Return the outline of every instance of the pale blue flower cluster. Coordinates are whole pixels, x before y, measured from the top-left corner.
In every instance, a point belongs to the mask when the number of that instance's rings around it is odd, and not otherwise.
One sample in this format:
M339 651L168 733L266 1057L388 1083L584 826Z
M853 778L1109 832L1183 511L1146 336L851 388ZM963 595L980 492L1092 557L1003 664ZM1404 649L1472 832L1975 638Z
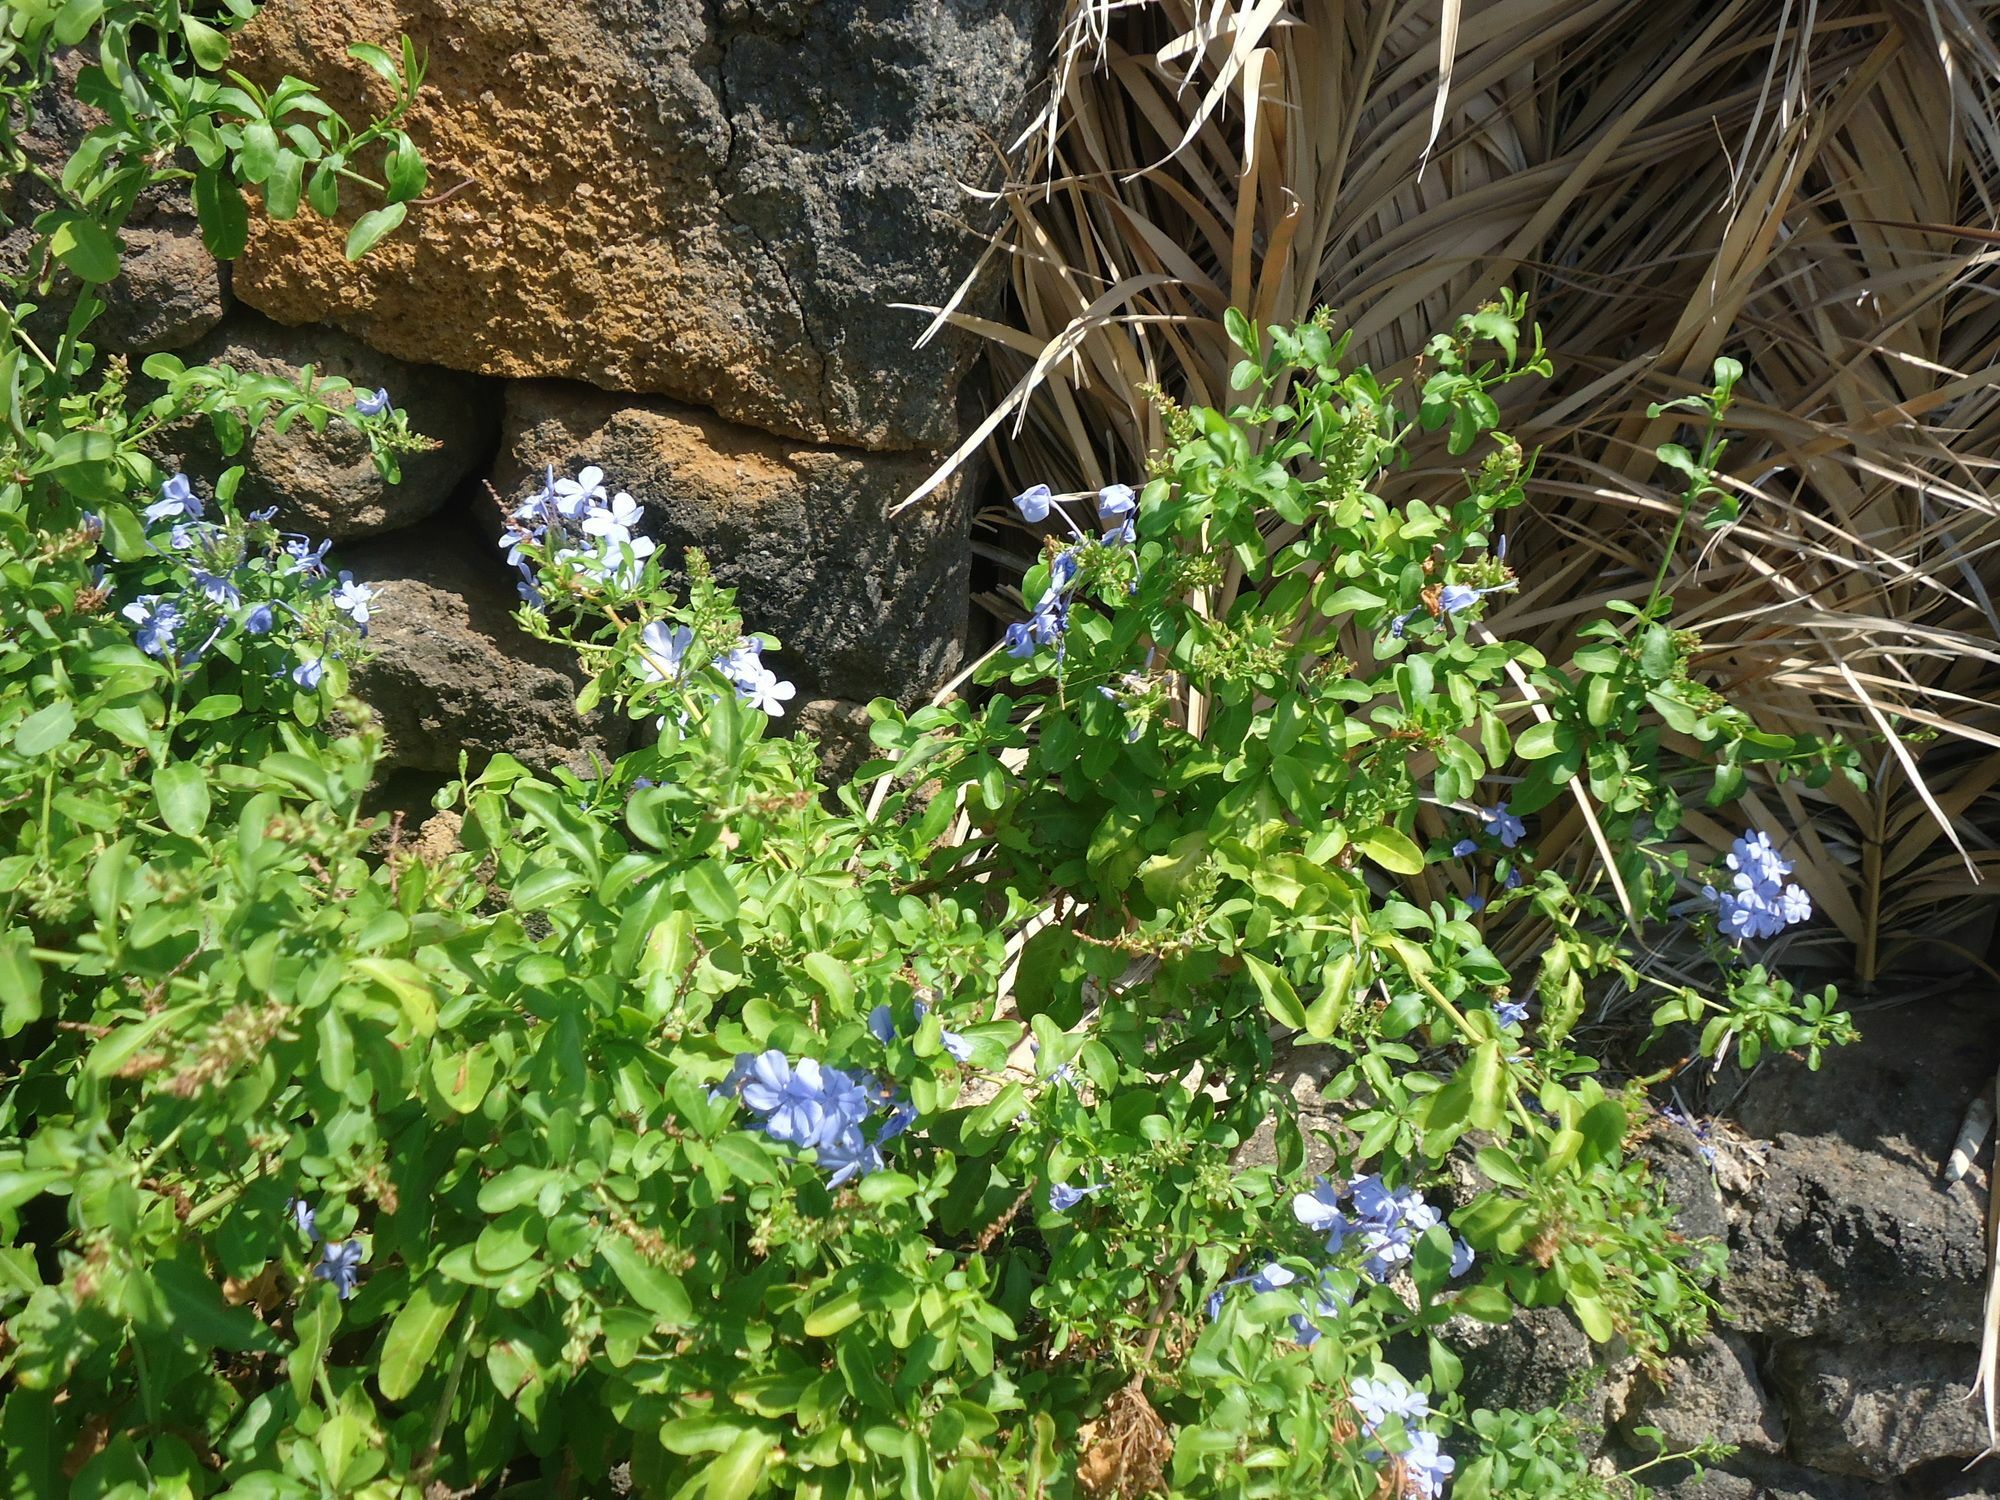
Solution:
M1794 867L1777 852L1766 833L1752 829L1734 841L1726 862L1731 873L1727 886L1704 885L1701 898L1718 913L1718 925L1723 934L1736 942L1774 937L1788 927L1809 920L1814 909L1807 891L1786 879Z
M1361 1273L1378 1282L1387 1280L1412 1257L1416 1241L1442 1221L1440 1214L1413 1188L1398 1190L1386 1186L1379 1175L1369 1174L1338 1190L1322 1178L1311 1192L1294 1195L1294 1218L1310 1229L1327 1232L1327 1253L1338 1254L1351 1242L1361 1246ZM1472 1267L1473 1252L1463 1239L1456 1240L1449 1274L1460 1277Z
M1303 1347L1311 1347L1322 1335L1320 1320L1333 1317L1351 1305L1351 1293L1337 1281L1331 1267L1321 1271L1317 1284L1312 1290L1312 1303L1309 1311L1294 1314L1288 1319L1295 1339ZM1266 1294L1295 1284L1299 1279L1295 1272L1274 1261L1251 1273L1226 1280L1211 1293L1206 1304L1207 1315L1212 1320L1220 1316L1226 1291L1233 1286L1248 1285L1253 1294Z
M120 614L134 626L134 641L145 654L190 668L231 630L254 638L272 634L281 613L303 627L301 659L274 672L308 690L318 687L327 660L341 657L340 645L367 635L376 591L344 571L330 589L325 559L331 540L314 543L303 534L280 531L272 524L276 508L252 512L241 521L212 521L186 475L176 473L162 484L157 498L142 510L149 532L155 551L182 572L186 586L180 595L144 594L121 607ZM332 611L309 615L312 604L323 595ZM307 644L316 630L317 646Z
M739 1055L728 1077L714 1092L714 1097L735 1097L757 1118L757 1126L772 1138L798 1148L815 1150L819 1165L829 1171L828 1186L835 1187L884 1167L880 1146L906 1130L916 1117L913 1107L884 1095L866 1075L854 1074L810 1058L791 1060L779 1049ZM866 1128L879 1108L887 1106L887 1117L870 1133Z
M544 606L543 579L530 561L530 550L540 553L561 583L571 587L635 589L657 544L637 532L644 511L628 493L608 493L603 470L595 465L582 468L574 479L557 477L551 464L540 489L517 507L498 543L507 550L507 560L522 576L517 586L522 598L538 609Z
M1426 1398L1392 1371L1383 1377L1357 1377L1350 1386L1349 1400L1367 1435L1380 1438L1382 1428L1394 1418L1403 1428L1404 1446L1394 1455L1400 1464L1403 1483L1398 1492L1412 1500L1437 1500L1455 1468L1455 1459L1441 1452L1439 1438L1419 1425L1433 1415ZM1371 1447L1364 1456L1379 1463L1390 1456L1383 1447Z
M1056 554L1050 564L1050 584L1028 620L1009 625L1003 641L1009 656L1026 660L1043 647L1056 646L1060 658L1069 621L1072 597L1079 575L1078 551L1090 542L1046 484L1037 484L1014 498L1013 503L1025 521L1040 523L1054 510L1069 527L1077 542ZM1099 490L1097 508L1099 520L1105 527L1097 545L1107 546L1132 545L1136 542L1137 495L1129 485L1113 484Z

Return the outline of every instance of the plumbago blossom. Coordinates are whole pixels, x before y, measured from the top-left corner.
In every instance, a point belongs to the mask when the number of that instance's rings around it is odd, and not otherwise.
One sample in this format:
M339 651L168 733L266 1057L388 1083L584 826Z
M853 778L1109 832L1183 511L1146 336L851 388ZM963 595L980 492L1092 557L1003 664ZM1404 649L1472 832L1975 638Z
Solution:
M522 575L517 586L522 598L537 610L545 606L543 565L556 583L571 589L636 588L656 543L636 531L644 512L628 493L608 494L603 470L595 465L582 468L575 478L558 478L550 465L542 487L515 508L498 544L507 549L507 561Z
M274 657L262 665L273 678L287 678L306 691L317 689L329 662L348 658L368 633L377 591L345 571L332 579L325 561L331 542L281 530L274 523L276 508L213 518L186 475L175 473L160 485L157 498L143 509L148 541L165 574L153 591L141 593L119 608L141 652L187 671L222 641L271 637Z
M829 1188L884 1167L881 1146L908 1128L917 1117L913 1107L885 1092L866 1075L847 1072L810 1058L793 1059L773 1048L759 1054L740 1054L727 1077L710 1095L715 1099L736 1098L756 1118L757 1127L771 1138L802 1150L814 1149L819 1165L827 1170ZM868 1124L879 1109L887 1109L886 1118L869 1131Z
M566 593L598 589L637 590L657 544L638 532L645 510L628 492L610 492L602 468L584 466L575 477L558 477L550 465L541 488L516 508L499 542L519 574L518 592L531 609L545 610L548 590ZM745 635L706 663L734 689L740 699L771 718L781 717L798 690L761 659L765 641ZM644 681L678 683L684 680L697 637L691 627L654 620L642 627L635 660L638 673Z
M1416 1241L1443 1218L1414 1188L1400 1190L1387 1187L1379 1175L1369 1174L1337 1190L1322 1178L1312 1191L1293 1197L1294 1218L1310 1229L1327 1232L1327 1253L1338 1254L1352 1241L1365 1251L1359 1268L1371 1281L1385 1281L1412 1258ZM1463 1239L1455 1240L1450 1275L1461 1276L1471 1268L1474 1253Z
M1056 553L1049 564L1050 583L1028 619L1008 626L1003 636L1007 655L1024 661L1046 646L1054 646L1061 660L1074 592L1082 572L1079 556L1089 547L1135 546L1137 495L1130 485L1109 484L1098 492L1097 514L1105 528L1095 544L1088 538L1046 484L1037 484L1013 498L1013 503L1024 520L1038 524L1054 512L1068 525L1075 542Z
M1813 908L1807 891L1786 879L1794 867L1780 855L1765 832L1751 829L1734 841L1726 862L1731 874L1727 886L1704 885L1701 899L1717 913L1720 931L1735 942L1773 937L1786 928L1811 918Z

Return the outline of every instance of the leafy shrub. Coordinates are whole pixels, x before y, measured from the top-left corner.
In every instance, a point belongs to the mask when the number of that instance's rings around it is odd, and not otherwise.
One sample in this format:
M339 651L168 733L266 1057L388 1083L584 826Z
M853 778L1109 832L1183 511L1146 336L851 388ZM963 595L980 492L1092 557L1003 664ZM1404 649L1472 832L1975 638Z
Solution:
M1175 441L1144 488L1110 486L1026 578L1034 610L985 670L982 701L874 713L883 758L828 796L809 743L768 736L789 695L696 553L678 598L602 475L552 476L505 537L531 632L572 644L591 675L582 703L617 702L655 738L590 779L495 758L448 791L457 847L384 838L361 815L377 734L343 679L367 621L366 593L327 578L312 545L232 512L227 472L205 499L143 458L149 428L201 410L228 441L266 421L354 421L387 465L412 440L385 400L323 383L273 390L156 362L166 394L132 411L114 365L81 397L88 345L27 380L0 500L0 1030L10 1085L0 1107L0 1455L21 1493L298 1495L471 1493L1328 1495L1520 1493L1521 1475L1585 1473L1556 1420L1464 1411L1450 1321L1565 1303L1593 1337L1651 1357L1703 1325L1717 1252L1683 1240L1627 1144L1643 1106L1570 1045L1591 977L1641 982L1616 934L1704 899L1668 838L1696 781L1727 802L1747 764L1823 777L1829 752L1763 734L1692 678L1664 597L1600 629L1563 669L1480 629L1481 598L1513 586L1497 523L1520 499L1526 456L1494 428L1496 386L1541 366L1511 301L1436 340L1415 418L1479 459L1450 509L1394 501L1401 395L1344 364L1323 323L1261 331L1238 319L1240 409L1173 413ZM1712 1049L1834 1041L1845 1019L1753 972L1714 999L1673 991L1670 1021L1718 1008ZM1535 863L1531 821L1569 797L1601 821L1610 897ZM1798 911L1762 844L1707 903ZM1549 933L1523 997L1486 934L1522 907ZM1277 1064L1318 1059L1339 1124L1309 1133ZM219 63L161 7L149 80ZM1070 516L1079 499L1031 490L1016 503L1038 525ZM208 112L221 175L258 149ZM1250 584L1224 619L1207 602L1226 573ZM313 136L338 156L369 131ZM102 159L159 145L149 126ZM11 370L33 358L15 322Z

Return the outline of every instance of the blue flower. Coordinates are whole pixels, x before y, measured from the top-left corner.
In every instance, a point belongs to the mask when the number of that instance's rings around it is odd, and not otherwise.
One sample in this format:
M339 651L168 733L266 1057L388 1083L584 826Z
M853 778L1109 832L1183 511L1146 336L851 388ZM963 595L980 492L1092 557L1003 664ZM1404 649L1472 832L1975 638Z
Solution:
M268 507L247 512L246 518L249 522L262 524L271 522L277 516L279 508L276 504Z
M1802 887L1785 881L1792 868L1762 831L1750 830L1734 841L1726 863L1733 872L1729 886L1719 891L1714 885L1703 886L1702 897L1717 913L1719 930L1736 942L1773 937L1787 927L1811 918L1812 906L1809 894Z
M179 606L156 595L146 595L125 606L119 613L136 624L135 641L144 654L163 659L174 651L176 633L185 622Z
M604 486L604 470L592 464L581 469L574 480L567 477L557 479L551 478L548 491L558 512L567 519L581 521L593 504L607 499L607 492Z
M291 1199L287 1205L300 1232L310 1240L316 1241L318 1237L315 1212L303 1197Z
M1501 800L1493 808L1479 808L1479 814L1487 832L1499 839L1504 848L1515 848L1526 834L1525 825L1521 818L1510 813L1508 800Z
M1007 654L1017 659L1026 659L1035 655L1038 645L1035 634L1029 622L1017 622L1008 626L1002 636Z
M1499 1025L1504 1029L1519 1026L1525 1023L1528 1013L1526 1004L1511 1000L1504 1000L1495 1003L1491 1009Z
M322 540L315 549L307 537L293 534L285 540L285 550L290 560L287 571L315 577L324 576L326 571L324 559L332 544L330 538Z
M1470 607L1477 602L1480 596L1480 590L1467 585L1454 584L1443 587L1439 596L1439 606L1447 614L1454 614Z
M1101 539L1103 544L1108 546L1123 545L1133 545L1136 541L1136 529L1133 520L1128 517L1120 524L1104 531Z
M1058 1213L1066 1213L1073 1209L1087 1197L1104 1189L1108 1184L1096 1183L1079 1186L1065 1184L1053 1184L1049 1190L1048 1201L1051 1210Z
M367 585L355 582L350 571L342 570L338 576L338 586L332 596L334 606L364 630L370 619L370 607L378 592Z
M1464 838L1453 845L1451 850L1452 856L1461 858L1469 856L1477 852L1478 846L1477 842L1470 838Z
M902 1100L893 1102L884 1121L877 1130L873 1139L875 1145L879 1146L905 1132L918 1119L918 1112L912 1103Z
M1462 1238L1454 1238L1453 1251L1448 1273L1451 1278L1458 1278L1470 1271L1475 1259L1475 1253L1469 1243Z
M608 505L594 507L581 519L581 527L585 534L608 537L621 541L630 541L643 518L643 509L630 495L621 491L611 498Z
M1426 1397L1396 1376L1384 1379L1360 1377L1353 1381L1350 1390L1350 1401L1368 1431L1373 1432L1392 1416L1399 1418L1410 1430L1431 1413Z
M887 1045L894 1040L895 1034L891 1009L887 1003L882 1003L875 1006L868 1015L866 1024L872 1035L882 1044Z
M1365 1253L1360 1270L1374 1281L1385 1281L1412 1256L1415 1241L1442 1218L1414 1189L1390 1189L1377 1174L1356 1179L1344 1190L1335 1190L1322 1180L1311 1193L1294 1196L1293 1215L1306 1227L1327 1232L1327 1252L1338 1253L1349 1240L1359 1241ZM1342 1208L1343 1199L1351 1201L1351 1208Z
M197 568L192 572L192 580L196 588L211 602L227 607L240 603L240 591L233 581L228 578Z
M143 515L148 522L180 516L200 521L204 513L202 504L195 495L189 482L184 474L176 473L161 485L158 499L145 508Z
M321 657L295 665L290 675L294 683L303 690L312 691L317 689L324 675L325 665L325 658Z
M681 674L686 654L693 644L693 631L687 626L668 627L664 622L655 621L648 624L641 633L638 664L642 675L652 681L677 680Z
M1013 498L1013 503L1025 521L1038 523L1046 519L1052 507L1053 497L1049 485L1040 482Z
M1129 516L1136 508L1136 493L1130 485L1115 483L1099 490L1098 513L1101 520L1108 522L1120 517Z
M857 1130L849 1130L816 1147L819 1166L829 1169L828 1188L838 1188L855 1177L883 1169L884 1159L877 1145L864 1139Z
M366 417L375 417L388 410L391 404L391 397L385 388L379 388L371 394L357 396L353 409L360 415Z
M343 1242L327 1242L323 1244L321 1259L313 1268L313 1277L333 1283L342 1301L350 1297L358 1281L358 1274L363 1248L358 1241L351 1239Z

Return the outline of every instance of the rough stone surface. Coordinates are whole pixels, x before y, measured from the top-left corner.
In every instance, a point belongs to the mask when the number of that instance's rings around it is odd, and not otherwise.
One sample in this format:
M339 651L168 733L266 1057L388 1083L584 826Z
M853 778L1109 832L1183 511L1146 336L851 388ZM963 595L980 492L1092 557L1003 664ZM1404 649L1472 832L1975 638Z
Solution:
M819 746L823 780L830 787L838 787L852 776L853 771L877 753L869 737L870 721L865 704L835 698L816 698L800 703L794 717L798 729L815 737Z
M1762 1386L1753 1350L1740 1335L1725 1331L1710 1334L1699 1346L1669 1359L1658 1377L1642 1375L1620 1421L1621 1435L1636 1445L1639 1426L1659 1428L1671 1449L1681 1451L1712 1439L1751 1451L1777 1453L1783 1449L1786 1437L1783 1415Z
M1794 1459L1816 1469L1886 1481L1920 1465L1946 1459L1969 1460L1985 1450L1986 1437L1979 1407L1967 1399L1967 1380L1977 1361L1971 1347L1896 1343L1857 1345L1810 1341L1782 1345L1774 1358L1774 1378L1784 1394Z
M1444 1339L1460 1357L1464 1368L1461 1391L1469 1408L1511 1406L1531 1411L1547 1406L1560 1406L1576 1395L1579 1376L1600 1368L1601 1353L1564 1308L1540 1308L1519 1313L1507 1324L1490 1324L1463 1317L1455 1318L1442 1330Z
M1858 1046L1833 1053L1817 1075L1789 1062L1767 1068L1745 1093L1737 1117L1749 1132L1772 1139L1763 1177L1732 1206L1731 1275L1723 1290L1724 1303L1742 1324L1781 1337L1977 1342L1986 1262L1981 1239L1987 1193L1984 1170L1949 1188L1938 1177L1966 1107L1977 1090L1991 1087L2000 1046L1990 1009L1957 1014L1939 1004L1916 1026L1910 1016L1885 1015ZM1964 1044L1940 1047L1941 1035L1960 1036Z
M539 769L559 762L582 768L591 754L614 756L629 740L631 724L603 712L579 721L572 706L583 681L567 652L524 635L510 618L518 601L508 574L474 537L459 529L434 523L401 536L353 549L344 555L345 566L377 589L370 640L377 655L356 677L356 691L381 714L387 735L389 767L455 775L461 749L478 761L502 750Z
M281 435L266 427L235 456L224 455L205 419L197 419L161 436L161 462L207 480L229 464L244 464L246 472L236 500L243 510L277 505L280 523L292 529L345 542L405 527L435 512L490 451L496 426L488 383L455 371L416 367L377 353L336 328L286 328L247 310L242 309L181 357L190 365L220 361L246 372L293 378L308 363L322 375L346 377L364 390L387 387L395 404L407 411L412 430L436 441L437 448L403 455L401 482L391 485L377 471L364 438L341 421L317 434L301 421Z
M230 305L228 273L203 248L189 195L182 184L149 187L138 201L122 235L120 276L100 289L107 305L86 335L101 351L137 355L182 348L216 326ZM43 171L56 176L85 134L103 116L74 98L74 77L84 58L72 52L59 65L56 81L33 100L34 119L19 139L25 155ZM54 204L52 195L36 175L22 171L0 182L0 277L13 278L25 271L35 242L33 219ZM73 305L79 282L61 268L28 327L37 339L59 339Z
M560 474L592 463L644 505L648 531L670 560L700 545L723 583L734 587L748 627L777 634L785 650L774 661L800 680L801 695L865 700L880 695L909 699L939 682L957 663L967 604L967 515L956 494L939 495L891 520L887 512L930 471L927 458L789 443L671 402L614 397L569 382L525 382L510 386L495 487L511 505L536 487L551 462Z
M953 393L973 346L955 333L913 351L924 320L889 303L942 303L978 259L983 242L962 187L993 175L995 147L1024 115L1053 43L1055 0L787 0L755 6L732 0L276 0L244 35L238 61L253 77L312 76L349 116L387 103L386 84L343 56L349 43L408 34L429 54L429 75L411 130L426 150L436 202L415 207L405 228L354 268L340 254L346 223L258 224L236 278L240 297L286 322L331 321L402 357L500 375L577 377L608 389L674 395L775 433L875 448L938 446L954 433Z

